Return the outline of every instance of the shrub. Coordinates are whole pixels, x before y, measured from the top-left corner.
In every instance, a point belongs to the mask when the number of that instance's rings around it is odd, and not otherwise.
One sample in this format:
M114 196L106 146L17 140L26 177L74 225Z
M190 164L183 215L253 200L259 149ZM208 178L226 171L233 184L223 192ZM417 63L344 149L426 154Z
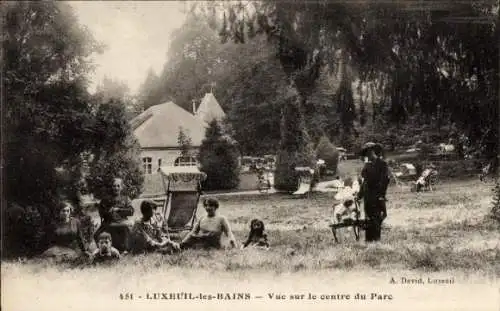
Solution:
M332 171L334 174L337 170L337 168L339 157L339 153L335 147L326 136L322 136L320 139L316 149L316 155L318 159L323 159L325 162L326 169Z
M192 141L190 137L187 133L185 133L183 128L179 126L178 139L178 144L181 151L180 154L181 157L185 157L186 158L191 156L192 146Z
M142 188L144 181L144 177L139 160L137 147L132 147L128 150L124 150L100 159L93 162L90 170L91 172L87 179L90 192L97 198L101 198L106 195L111 187L114 178L117 177L123 179L124 185L124 193L131 198L137 198L142 192Z
M99 133L98 145L93 150L93 159L90 163L90 175L86 178L90 192L97 198L102 198L110 188L112 183L113 178L118 177L123 179L124 183L124 193L133 198L138 197L142 191L144 177L140 160L140 150L139 145L132 132L129 122L127 122L126 112L124 106L114 102L109 102L100 106L97 115L97 126Z
M12 202L4 212L2 216L5 222L2 231L2 257L7 258L14 256L32 256L37 254L44 250L46 243L44 239L47 226L52 217L43 214L51 209L49 206L22 206Z
M432 144L428 144L422 143L424 144L420 144L420 146L419 155L424 158L425 158L434 152L436 148Z
M207 178L203 184L203 188L207 190L224 190L233 189L237 187L239 183L239 166L238 162L239 154L237 146L230 136L225 134L217 121L213 120L209 125L206 131L205 137L200 146L199 157L201 166L201 170L207 174Z
M285 150L280 150L278 153L275 174L275 183L274 187L279 190L288 192L292 192L296 191L298 187L299 175L295 172L296 162L296 155L290 153Z
M305 126L303 115L301 109L300 96L294 96L285 102L282 110L280 150L277 155L275 178L275 189L288 192L297 190L298 184L298 176L295 171L295 167L306 166L312 167L314 163L314 150Z
M452 161L433 161L437 168L440 177L446 178L467 177L476 176L481 166L481 162L474 160L456 160Z

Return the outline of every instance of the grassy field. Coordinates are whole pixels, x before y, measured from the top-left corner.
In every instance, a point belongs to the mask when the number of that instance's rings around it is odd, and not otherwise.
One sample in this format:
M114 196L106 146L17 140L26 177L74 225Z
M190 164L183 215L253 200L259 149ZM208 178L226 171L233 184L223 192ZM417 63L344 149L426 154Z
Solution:
M229 219L236 237L240 243L245 239L251 218L257 217L265 222L272 248L268 251L255 250L187 251L173 255L126 256L118 265L110 267L99 267L56 265L35 260L23 263L15 262L2 262L2 280L24 289L32 287L50 292L52 283L46 280L62 282L74 290L83 288L83 292L108 292L120 287L155 286L171 286L180 280L193 280L191 286L201 286L214 279L220 289L236 283L260 288L254 278L259 278L271 289L274 285L272 278L279 278L283 285L298 287L301 283L326 286L332 279L320 281L327 276L337 278L360 286L359 277L368 280L372 277L378 279L395 274L461 275L465 278L478 279L476 283L493 282L500 276L500 233L498 225L487 217L491 204L491 186L472 180L443 184L434 192L416 194L395 186L389 188L388 218L384 224L382 242L368 245L362 241L356 242L348 233L340 244L335 244L328 226L333 201L333 193L317 193L308 198L297 198L282 194L246 196L220 196L221 207L219 211ZM139 217L140 213L138 209L134 216ZM199 216L205 212L200 207Z

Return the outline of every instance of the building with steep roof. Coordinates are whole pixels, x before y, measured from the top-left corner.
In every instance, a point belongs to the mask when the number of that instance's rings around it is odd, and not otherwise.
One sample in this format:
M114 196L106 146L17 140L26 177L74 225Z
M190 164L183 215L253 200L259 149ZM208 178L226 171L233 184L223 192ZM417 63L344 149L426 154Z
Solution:
M169 165L198 165L196 160L199 148L204 137L206 128L209 122L215 118L219 120L225 117L225 114L215 97L212 93L207 93L202 100L197 110L193 113L186 110L171 101L150 107L130 121L134 134L138 141L141 148L141 156L145 175L156 175L159 167ZM180 158L180 154L181 150L178 141L180 128L190 138L193 150L193 158L187 159Z

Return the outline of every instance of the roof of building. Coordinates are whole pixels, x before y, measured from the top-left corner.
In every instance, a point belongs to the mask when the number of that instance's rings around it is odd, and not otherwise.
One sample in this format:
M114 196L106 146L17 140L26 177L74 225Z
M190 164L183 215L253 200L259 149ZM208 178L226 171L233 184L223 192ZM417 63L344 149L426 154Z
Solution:
M214 95L210 92L211 93L206 93L199 106L195 113L197 117L207 123L211 122L214 119L221 120L225 117L225 113L218 102Z
M154 148L179 147L178 142L178 135L180 127L191 139L193 146L200 146L205 134L205 125L197 117L170 101L159 105L152 106L132 120L131 123L134 133L142 148Z

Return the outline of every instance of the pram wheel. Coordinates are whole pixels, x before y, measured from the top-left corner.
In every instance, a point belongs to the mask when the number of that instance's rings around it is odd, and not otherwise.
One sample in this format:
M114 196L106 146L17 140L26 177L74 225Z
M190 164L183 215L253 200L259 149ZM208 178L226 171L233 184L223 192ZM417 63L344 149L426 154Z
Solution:
M412 184L410 188L411 193L412 192L416 192L417 190L417 184L413 183Z

